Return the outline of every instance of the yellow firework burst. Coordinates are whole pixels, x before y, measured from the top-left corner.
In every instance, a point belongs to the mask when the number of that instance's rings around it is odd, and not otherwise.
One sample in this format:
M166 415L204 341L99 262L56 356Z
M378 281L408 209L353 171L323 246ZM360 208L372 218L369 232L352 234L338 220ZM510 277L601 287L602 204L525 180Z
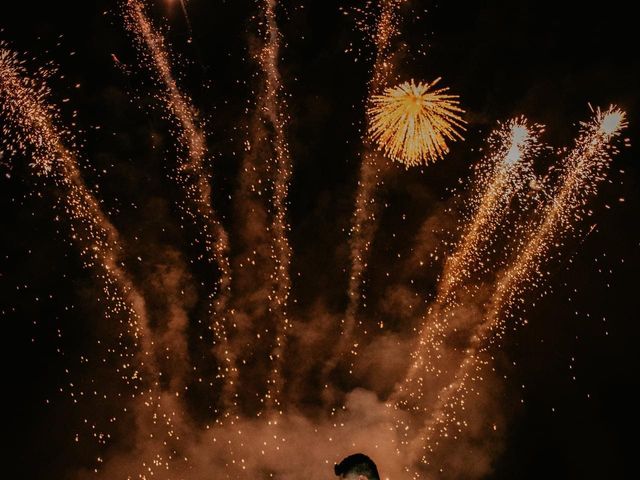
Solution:
M372 96L369 111L369 133L380 149L393 159L402 162L407 167L430 163L441 158L450 151L446 142L463 138L459 132L464 129L465 121L459 116L465 112L459 106L458 96L446 93L448 88L432 88L440 81L439 77L431 83L416 83L412 80L386 89L383 94Z

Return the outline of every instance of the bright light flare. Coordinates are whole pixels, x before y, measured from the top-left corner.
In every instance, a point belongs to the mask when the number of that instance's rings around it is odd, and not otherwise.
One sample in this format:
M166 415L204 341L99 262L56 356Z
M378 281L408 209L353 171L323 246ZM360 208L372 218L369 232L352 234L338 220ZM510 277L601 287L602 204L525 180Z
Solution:
M598 110L596 113L596 121L599 125L599 130L605 137L610 138L617 135L627 125L625 113L621 110L615 107L611 107L604 112Z
M465 121L459 116L465 112L459 106L458 96L446 93L448 88L433 88L440 81L440 77L430 83L414 82L413 80L386 89L382 95L372 95L369 111L369 134L380 150L393 159L402 163L407 167L428 164L444 157L449 151L447 141L463 140L460 130L464 131Z
M524 125L514 124L511 129L511 147L504 160L504 163L508 165L512 165L519 161L522 156L522 152L530 141L531 137L528 129Z

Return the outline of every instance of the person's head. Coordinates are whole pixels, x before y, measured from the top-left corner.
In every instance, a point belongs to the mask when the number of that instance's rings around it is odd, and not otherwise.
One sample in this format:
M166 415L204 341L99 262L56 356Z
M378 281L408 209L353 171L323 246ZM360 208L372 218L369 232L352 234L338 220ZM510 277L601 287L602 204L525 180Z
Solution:
M335 475L346 480L379 480L379 474L375 463L367 456L361 453L356 453L345 458L334 467Z

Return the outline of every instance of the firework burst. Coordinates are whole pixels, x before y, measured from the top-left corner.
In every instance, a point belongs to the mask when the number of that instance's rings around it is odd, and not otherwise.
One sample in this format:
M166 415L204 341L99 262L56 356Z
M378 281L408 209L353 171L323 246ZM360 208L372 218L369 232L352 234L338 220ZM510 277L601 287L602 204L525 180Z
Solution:
M368 111L370 121L369 134L380 150L393 159L402 163L407 167L430 163L442 158L450 151L446 142L463 139L460 130L465 130L465 121L459 116L465 112L459 106L458 96L446 93L449 88L434 88L441 78L437 79L430 83L416 83L412 80L387 89L380 95L374 95L371 100L371 105Z

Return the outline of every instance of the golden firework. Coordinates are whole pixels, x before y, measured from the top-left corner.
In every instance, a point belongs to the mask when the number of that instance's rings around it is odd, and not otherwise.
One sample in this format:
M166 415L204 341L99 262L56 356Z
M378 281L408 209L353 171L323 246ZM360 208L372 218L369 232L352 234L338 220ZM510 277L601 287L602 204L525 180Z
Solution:
M412 80L386 89L383 94L371 96L371 105L368 110L369 118L369 133L380 149L391 158L404 163L406 167L429 163L440 159L449 152L447 142L463 138L459 132L464 129L465 121L459 116L465 112L459 106L458 96L446 93L448 88L432 88L441 80L438 78L430 83L416 83Z

